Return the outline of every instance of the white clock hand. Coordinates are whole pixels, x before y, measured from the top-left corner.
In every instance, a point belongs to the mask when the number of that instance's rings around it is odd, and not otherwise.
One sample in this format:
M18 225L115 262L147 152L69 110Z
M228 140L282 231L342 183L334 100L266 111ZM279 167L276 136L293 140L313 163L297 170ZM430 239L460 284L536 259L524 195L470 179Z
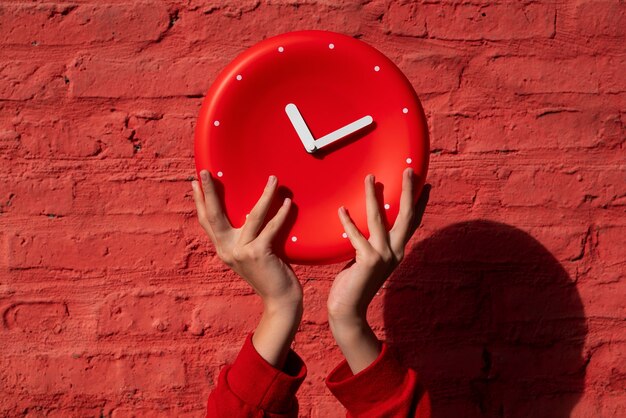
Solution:
M316 149L320 149L323 147L328 145L365 127L373 123L373 119L369 114L349 124L326 135L317 140L314 141L314 146Z
M294 128L305 148L307 152L311 153L316 150L315 141L312 135L300 113L295 104L290 103L286 105L285 110Z

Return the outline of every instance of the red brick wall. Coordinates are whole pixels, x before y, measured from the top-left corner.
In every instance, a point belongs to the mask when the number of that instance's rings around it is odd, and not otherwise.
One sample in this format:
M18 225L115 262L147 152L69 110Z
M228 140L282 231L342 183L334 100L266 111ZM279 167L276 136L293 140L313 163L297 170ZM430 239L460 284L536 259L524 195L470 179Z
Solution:
M626 3L616 0L528 1L257 1L136 1L127 0L51 2L0 1L0 392L0 416L55 417L202 416L207 395L220 369L236 355L246 333L255 326L261 308L250 288L221 265L196 220L189 181L194 174L192 133L202 98L217 73L242 50L269 36L296 29L319 28L355 35L389 55L410 78L427 111L432 138L430 183L434 186L423 226L414 237L406 262L373 303L370 314L379 335L393 343L404 361L416 368L433 393L435 417L626 417L626 244L626 176L624 115L626 95ZM341 358L329 332L324 311L326 293L339 266L296 268L305 288L305 316L294 346L308 364L309 374L299 393L302 417L341 417L343 409L324 387L323 379Z

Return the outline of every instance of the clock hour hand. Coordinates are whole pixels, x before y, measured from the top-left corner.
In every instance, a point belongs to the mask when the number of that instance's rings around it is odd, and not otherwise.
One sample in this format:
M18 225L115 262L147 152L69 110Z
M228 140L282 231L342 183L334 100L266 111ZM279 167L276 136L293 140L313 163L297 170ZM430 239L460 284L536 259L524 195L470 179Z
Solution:
M316 150L315 140L314 139L299 111L295 104L290 103L285 106L285 111L305 148L307 152L312 153Z
M369 114L349 124L326 135L314 141L314 146L316 149L320 149L361 129L373 123L373 119Z

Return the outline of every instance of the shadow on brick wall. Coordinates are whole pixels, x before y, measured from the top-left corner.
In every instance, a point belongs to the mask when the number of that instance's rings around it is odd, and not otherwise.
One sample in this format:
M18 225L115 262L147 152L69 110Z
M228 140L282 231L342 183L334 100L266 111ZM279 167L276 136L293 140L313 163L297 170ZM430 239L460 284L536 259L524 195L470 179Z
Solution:
M415 369L431 393L434 418L514 417L553 418L568 417L583 391L586 362L581 353L587 332L582 304L575 285L559 262L536 240L525 232L504 224L487 221L471 221L446 227L417 244L407 255L400 269L387 283L384 302L384 317L387 340L405 364Z

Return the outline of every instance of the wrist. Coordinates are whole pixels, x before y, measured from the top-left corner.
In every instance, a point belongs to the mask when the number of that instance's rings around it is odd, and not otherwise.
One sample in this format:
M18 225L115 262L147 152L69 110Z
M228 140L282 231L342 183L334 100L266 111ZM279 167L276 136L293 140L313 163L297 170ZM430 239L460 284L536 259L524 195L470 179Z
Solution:
M260 321L254 333L252 341L255 348L260 355L269 363L278 369L282 369L286 360L289 349L302 319L303 311L302 303L277 303L269 302L264 300L265 307Z
M351 317L343 316L338 318L329 316L329 327L333 335L338 342L344 341L348 342L352 340L358 340L360 336L366 333L371 329L366 319L361 316L349 316Z
M301 317L303 313L303 299L301 295L295 295L278 298L268 298L263 300L264 310L264 314L280 318L281 317L292 318Z
M368 367L379 355L382 348L380 342L364 317L358 317L335 319L329 319L329 327L338 346L344 355L351 371L355 374Z

